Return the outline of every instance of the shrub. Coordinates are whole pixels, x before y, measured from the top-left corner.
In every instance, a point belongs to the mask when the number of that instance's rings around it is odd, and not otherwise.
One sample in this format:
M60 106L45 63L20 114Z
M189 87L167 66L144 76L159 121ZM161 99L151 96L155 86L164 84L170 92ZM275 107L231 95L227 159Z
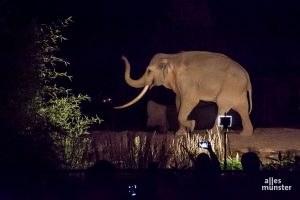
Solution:
M66 18L68 19L47 25L36 26L34 32L36 40L34 47L34 63L39 79L39 86L31 102L27 106L27 111L32 113L30 123L28 124L25 133L32 134L34 129L37 129L50 137L53 143L53 148L60 161L60 167L70 169L83 168L90 165L85 158L92 150L91 145L91 140L87 135L87 130L91 124L102 122L99 117L89 117L82 114L80 108L81 102L90 101L89 95L74 94L71 89L68 89L63 86L63 83L72 79L64 69L69 63L63 58L55 56L60 51L59 44L67 39L62 34L64 29L72 22L71 18Z
M284 152L279 151L277 155L277 158L270 157L266 157L271 161L268 163L263 164L263 169L272 170L283 170L287 171L298 170L299 168L297 161L297 157L290 152L282 153Z

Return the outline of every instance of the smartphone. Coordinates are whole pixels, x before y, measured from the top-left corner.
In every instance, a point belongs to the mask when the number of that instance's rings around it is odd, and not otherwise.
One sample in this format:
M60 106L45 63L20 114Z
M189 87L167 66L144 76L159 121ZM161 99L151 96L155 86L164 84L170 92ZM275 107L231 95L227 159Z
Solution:
M200 148L207 149L209 145L207 141L201 141L203 142L199 142L198 145Z
M128 194L130 198L133 198L137 196L137 185L135 184L132 184L128 185Z

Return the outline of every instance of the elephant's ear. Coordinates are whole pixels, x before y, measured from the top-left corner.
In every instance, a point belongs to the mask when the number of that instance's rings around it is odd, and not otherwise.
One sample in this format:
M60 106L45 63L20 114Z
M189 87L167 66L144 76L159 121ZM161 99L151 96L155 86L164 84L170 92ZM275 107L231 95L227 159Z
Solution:
M168 73L170 64L168 60L166 59L162 59L161 62L161 69L163 74L163 78L165 79L167 74Z

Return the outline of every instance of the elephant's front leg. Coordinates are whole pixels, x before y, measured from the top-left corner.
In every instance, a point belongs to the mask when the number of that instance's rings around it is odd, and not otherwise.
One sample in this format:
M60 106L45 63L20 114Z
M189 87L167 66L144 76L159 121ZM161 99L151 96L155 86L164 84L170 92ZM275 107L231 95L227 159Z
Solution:
M176 135L180 135L185 134L187 131L188 130L192 132L194 130L195 126L195 120L188 120L188 116L196 105L197 105L198 101L194 101L188 98L182 98L180 102L180 106L178 114L178 120L180 125L180 129L176 132ZM185 133L183 133L184 131Z
M187 129L180 123L179 124L179 129L177 130L175 135L179 136L184 135L187 133ZM175 100L176 100L176 106L177 116L179 113L180 106L181 104L180 97L181 96L177 95Z

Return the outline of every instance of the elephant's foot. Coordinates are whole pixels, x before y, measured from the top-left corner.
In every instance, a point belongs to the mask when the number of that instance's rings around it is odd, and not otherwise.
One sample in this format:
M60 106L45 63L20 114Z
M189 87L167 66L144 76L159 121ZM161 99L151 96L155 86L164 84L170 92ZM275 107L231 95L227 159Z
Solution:
M186 136L188 133L186 129L187 128L181 127L180 129L176 131L175 136L178 137Z
M190 131L193 132L195 128L195 120L191 120L191 124Z

